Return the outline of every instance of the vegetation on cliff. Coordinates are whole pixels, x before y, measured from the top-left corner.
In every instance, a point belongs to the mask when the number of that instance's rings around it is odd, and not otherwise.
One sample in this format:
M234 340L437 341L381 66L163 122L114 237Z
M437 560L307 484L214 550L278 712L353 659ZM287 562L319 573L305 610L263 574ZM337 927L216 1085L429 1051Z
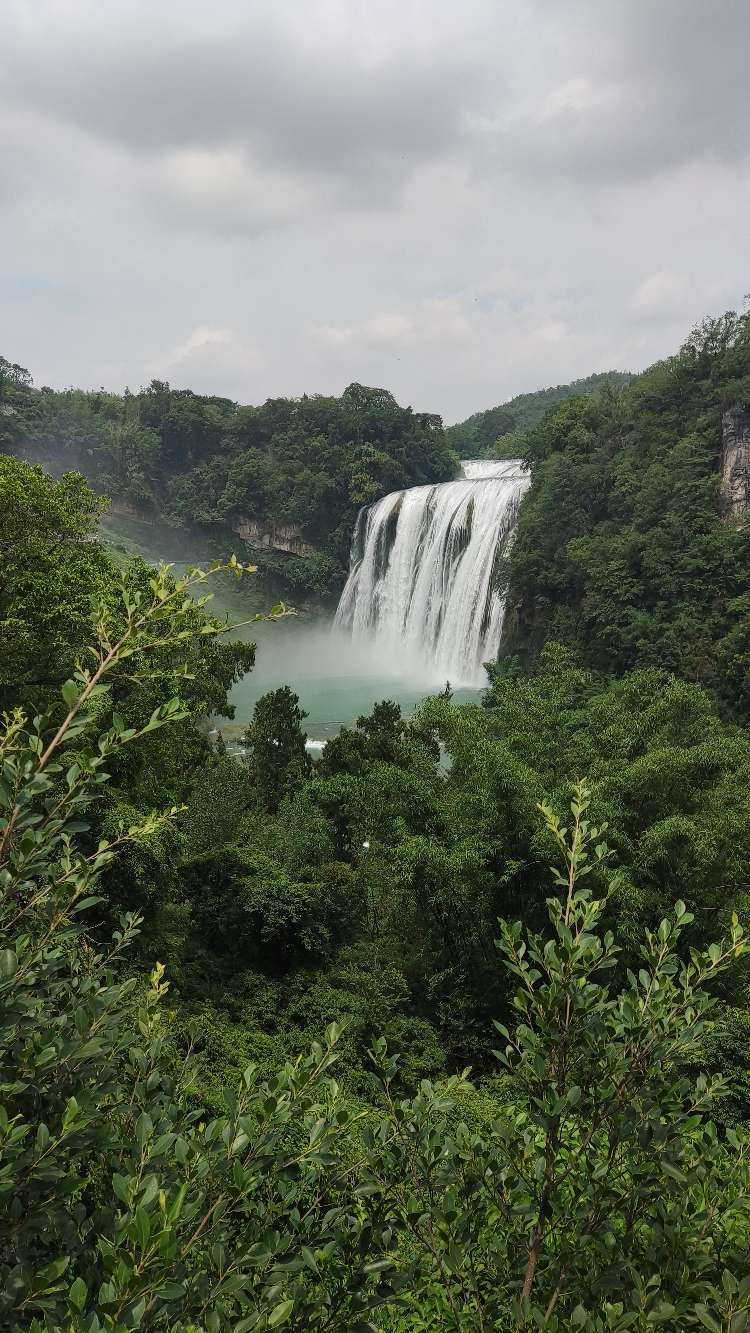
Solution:
M72 469L82 473L97 492L147 513L161 514L178 524L230 529L242 518L254 520L268 533L288 531L317 550L312 564L271 560L273 571L304 591L329 589L343 582L353 524L360 506L396 488L452 478L458 464L446 441L439 418L400 407L389 392L352 383L339 398L306 395L299 399L273 399L258 407L240 406L228 399L200 395L155 381L137 394L34 389L27 371L0 358L0 446L59 475Z
M729 314L700 326L676 355L656 365L623 389L565 403L520 443L534 480L523 507L510 563L510 609L506 653L534 661L546 640L555 639L577 648L588 665L614 675L636 667L660 666L707 686L741 717L750 717L750 525L724 520L719 492L723 410L750 404L750 316Z

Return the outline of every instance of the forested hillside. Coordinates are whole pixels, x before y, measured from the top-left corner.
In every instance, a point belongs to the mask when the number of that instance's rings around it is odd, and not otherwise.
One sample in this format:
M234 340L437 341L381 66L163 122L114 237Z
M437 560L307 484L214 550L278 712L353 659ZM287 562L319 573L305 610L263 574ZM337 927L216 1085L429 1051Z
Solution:
M607 386L624 387L633 377L625 372L610 371L597 373L568 383L518 395L499 406L475 413L464 421L447 428L445 434L450 445L462 457L513 457L514 442L505 438L523 433L538 425L546 415L569 398L594 396Z
M257 704L240 753L209 737L206 716L232 714L226 694L255 656L210 615L211 571L186 574L113 559L98 535L99 495L122 462L120 495L210 523L239 512L296 524L333 557L345 547L356 504L395 484L452 474L454 458L437 423L397 407L389 395L352 386L340 399L276 400L256 409L154 387L131 399L34 391L22 369L3 363L0 470L0 1222L0 1324L16 1333L305 1331L398 1333L718 1329L738 1333L750 1322L750 977L745 928L750 917L749 524L723 513L719 488L723 409L750 405L750 317L729 316L700 328L677 355L628 384L564 402L522 437L532 477L507 568L511 611L507 648L478 704L457 704L448 687L408 718L388 699L343 729L311 763L302 706L283 678ZM94 485L64 463L85 458ZM221 576L254 577L231 559ZM34 448L51 470L23 461Z
M589 666L615 675L632 668L660 666L708 687L745 720L750 708L750 524L725 516L720 491L723 411L750 406L750 316L729 314L697 329L678 354L658 364L624 388L566 402L519 443L534 477L523 507L510 563L510 607L505 651L533 663L546 640L555 639L575 647Z
M319 396L269 400L260 407L240 406L226 398L203 396L156 381L137 394L34 389L28 372L0 357L0 445L58 475L72 469L82 472L96 491L145 514L161 514L175 523L227 531L249 520L255 523L255 545L290 546L293 559L274 563L275 572L288 575L295 586L323 591L340 585L345 574L352 528L359 506L400 487L451 478L458 464L447 444L439 418L399 407L389 392L353 384L338 398ZM296 548L307 548L308 562L294 558Z

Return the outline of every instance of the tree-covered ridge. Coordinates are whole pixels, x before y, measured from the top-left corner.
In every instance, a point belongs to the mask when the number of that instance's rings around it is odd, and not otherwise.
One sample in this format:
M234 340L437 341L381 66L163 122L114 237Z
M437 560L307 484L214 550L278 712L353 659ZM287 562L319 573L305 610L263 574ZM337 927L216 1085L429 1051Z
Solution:
M658 364L623 389L568 401L523 439L523 449L534 479L523 505L510 564L510 607L505 652L531 662L550 637L576 646L590 666L614 674L638 667L660 666L708 686L745 718L750 710L750 524L724 519L719 492L723 411L750 405L750 316L729 314L698 328L678 354Z
M351 533L359 506L401 487L450 479L456 472L456 460L447 444L439 418L400 407L389 392L352 383L339 398L315 395L294 399L273 399L258 407L240 406L225 398L203 396L156 381L137 394L32 389L28 374L0 358L0 447L43 464L54 474L79 470L97 491L140 508L165 514L177 523L231 527L240 518L249 518L270 529L290 529L319 552L312 572L292 566L291 573L319 587L337 583L345 571Z
M514 442L504 438L525 432L538 425L548 413L568 399L574 397L588 397L597 393L606 386L623 387L633 378L628 372L609 371L596 373L568 383L518 395L498 406L473 414L464 421L446 428L446 439L460 457L513 457Z

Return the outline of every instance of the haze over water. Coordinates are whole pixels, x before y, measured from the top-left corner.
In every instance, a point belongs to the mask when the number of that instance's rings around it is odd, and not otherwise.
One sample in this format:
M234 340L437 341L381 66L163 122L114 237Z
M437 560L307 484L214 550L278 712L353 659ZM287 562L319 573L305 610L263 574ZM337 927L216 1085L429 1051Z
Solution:
M314 620L296 617L279 623L250 626L242 635L257 642L256 668L233 688L230 698L236 709L236 723L249 721L257 698L270 690L287 683L300 697L301 705L309 715L305 727L311 739L328 739L359 716L369 713L376 702L386 698L397 701L406 715L426 696L444 689L446 680L422 665L394 656L389 659L373 652L372 645L354 641L349 634L335 627L329 617ZM456 699L465 700L477 697L477 689L461 689L455 692ZM237 728L230 724L226 732L231 735Z
M375 652L371 643L355 642L347 632L334 628L332 611L318 615L303 613L275 622L242 624L231 637L256 644L256 666L231 691L230 698L236 712L232 722L214 721L229 740L238 737L251 719L259 696L287 684L299 695L301 706L308 714L304 726L311 740L326 740L370 711L375 703L386 698L397 701L407 715L428 695L444 689L446 678L419 660L408 660L403 654ZM151 562L172 561L178 573L192 563L206 563L213 554L196 541L195 549L186 548L186 533L158 524L145 523L110 515L102 523L105 539L129 554L138 555ZM231 576L219 576L211 588L214 594L209 610L218 617L226 613L235 624L271 607L273 598L251 575L238 582ZM478 697L478 689L456 689L455 696L460 702Z

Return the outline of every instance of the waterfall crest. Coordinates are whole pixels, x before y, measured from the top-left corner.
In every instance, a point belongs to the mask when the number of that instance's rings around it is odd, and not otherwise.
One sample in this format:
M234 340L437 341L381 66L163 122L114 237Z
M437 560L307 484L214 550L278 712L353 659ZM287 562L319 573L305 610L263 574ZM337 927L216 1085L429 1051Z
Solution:
M371 640L373 652L440 681L449 680L458 687L484 684L483 662L495 659L502 631L505 600L493 577L499 557L509 549L523 492L530 481L518 460L467 460L461 463L462 476L452 482L397 491L360 511L353 536L350 573L337 610L335 624L360 641Z

